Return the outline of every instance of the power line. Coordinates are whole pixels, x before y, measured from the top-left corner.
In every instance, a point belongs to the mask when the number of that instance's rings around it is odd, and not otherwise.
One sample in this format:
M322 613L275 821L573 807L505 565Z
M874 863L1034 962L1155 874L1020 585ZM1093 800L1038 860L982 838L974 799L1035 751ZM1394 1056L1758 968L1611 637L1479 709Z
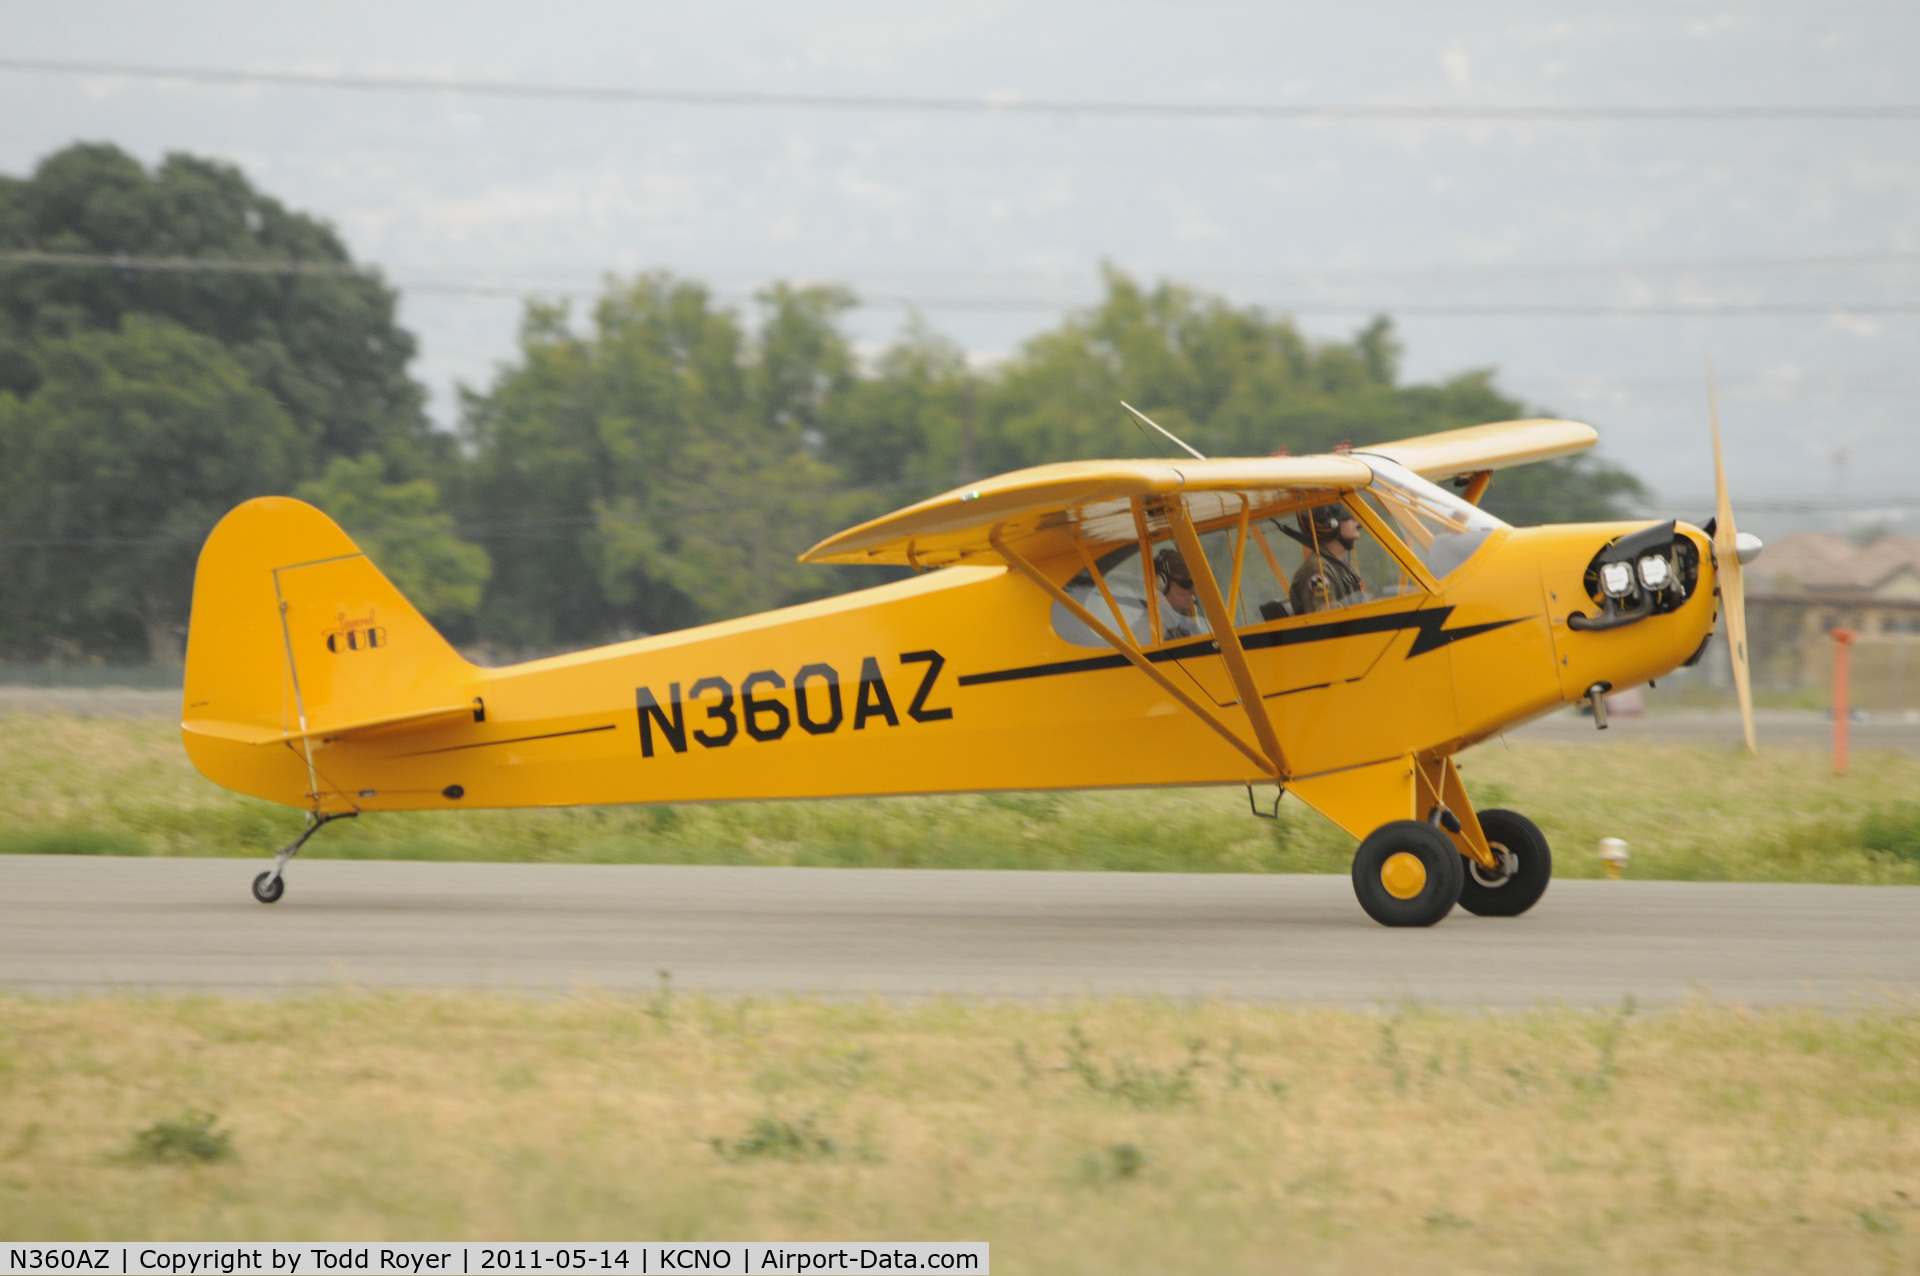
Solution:
M1179 270L1179 282L1216 286L1286 283L1316 286L1336 281L1407 282L1578 277L1609 278L1655 274L1711 274L1920 266L1920 252L1886 251L1741 258L1705 258L1602 262L1514 262L1380 266L1274 267ZM832 280L856 287L891 287L906 283L936 287L960 283L991 282L1018 285L1025 280L1058 285L1063 272L925 271L872 271ZM511 270L486 269L487 278L497 280L503 275L556 278L556 273L579 277L581 268L552 265ZM473 276L480 267L393 266L395 270L416 275ZM700 277L728 284L758 283L763 275L706 271ZM1166 278L1170 272L1148 268L1131 273Z
M1340 315L1387 313L1420 317L1552 317L1577 318L1638 317L1821 317L1835 315L1892 316L1920 314L1920 303L1866 301L1593 304L1573 303L1434 303L1411 301L1310 298L1259 303L1267 308L1291 314ZM47 252L34 250L0 251L0 265L41 265L71 268L193 273L337 277L386 282L376 271L353 263ZM1021 297L963 296L942 297L870 292L859 297L864 306L892 306L945 311L1057 313L1097 303L1097 299L1063 301ZM594 300L606 295L605 290L570 287L548 288L441 280L399 281L392 285L410 293L513 300L551 298ZM1887 254L1878 259L1906 260L1909 255Z
M1920 510L1920 500L1911 495L1891 495L1883 497L1867 496L1857 498L1765 498L1738 500L1734 501L1736 514L1755 513L1828 513ZM1716 501L1710 496L1691 501L1660 496L1651 501L1641 503L1640 508L1649 513L1689 510L1712 511Z
M1703 273L1920 265L1920 252L1895 251L1775 257L1674 259L1633 262L1503 263L1491 264L1241 270L1219 275L1236 281L1401 280L1514 277L1607 276L1664 272ZM375 268L338 261L137 255L122 253L87 253L21 249L0 251L0 264L42 264L59 266L246 273L357 274L373 275ZM948 275L908 272L868 276L872 278L1020 278L976 272ZM393 269L416 273L436 270L457 280L471 269L402 266ZM1189 277L1205 279L1219 272L1200 272Z
M344 529L351 535L371 541L433 537L448 532L466 540L484 542L575 538L584 532L620 530L625 521L596 514L580 514L462 520L445 527L405 527L370 530L349 525ZM919 484L896 481L855 487L837 487L785 496L771 494L751 502L714 502L660 505L654 512L667 517L682 518L808 507L843 499L865 497L897 499L900 494L919 490ZM179 527L131 534L78 537L0 537L0 548L75 549L200 544L213 531L214 523L196 527Z
M1550 303L1429 304L1386 300L1348 301L1312 300L1259 301L1261 308L1292 315L1379 315L1466 318L1484 317L1597 318L1711 317L1734 318L1828 317L1838 315L1899 316L1920 314L1920 303L1839 302L1746 303L1674 305L1662 304L1590 305ZM1050 301L1028 298L926 297L862 294L858 299L862 307L891 306L946 312L1057 313L1099 304L1095 298L1079 301ZM545 290L473 285L399 284L408 292L499 299L596 299L606 294L579 289Z
M1015 94L970 96L796 93L545 84L465 79L178 67L15 58L0 60L0 69L26 73L105 76L163 82L223 85L254 85L368 92L446 94L495 98L731 108L1137 119L1451 123L1714 122L1907 122L1920 120L1920 104L1547 105L1543 104L1163 102L1098 99L1030 99Z
M263 259L199 258L179 256L149 256L56 252L33 250L0 251L0 265L45 265L65 267L196 273L378 278L376 270L346 262Z

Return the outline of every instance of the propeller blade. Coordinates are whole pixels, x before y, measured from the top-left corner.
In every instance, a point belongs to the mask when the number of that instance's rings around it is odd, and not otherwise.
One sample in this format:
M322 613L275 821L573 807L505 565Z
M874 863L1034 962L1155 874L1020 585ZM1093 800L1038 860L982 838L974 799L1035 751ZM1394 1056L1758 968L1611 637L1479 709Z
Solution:
M1726 481L1714 374L1710 359L1707 365L1707 384L1714 456L1716 491L1716 521L1714 545L1719 587L1726 622L1730 657L1747 746L1757 756L1757 748L1752 703L1744 601L1743 567L1739 555L1739 542Z

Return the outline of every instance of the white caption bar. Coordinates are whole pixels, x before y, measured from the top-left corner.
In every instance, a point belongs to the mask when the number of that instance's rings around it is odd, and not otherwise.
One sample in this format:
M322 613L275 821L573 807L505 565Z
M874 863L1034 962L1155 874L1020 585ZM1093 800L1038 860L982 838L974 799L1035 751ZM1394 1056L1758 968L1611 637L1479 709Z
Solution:
M8 1276L50 1273L110 1273L114 1276L252 1276L331 1276L336 1273L401 1274L408 1276L513 1276L587 1273L593 1276L655 1276L659 1273L747 1276L856 1272L941 1272L983 1274L990 1272L988 1242L749 1242L407 1243L115 1242L95 1243L0 1243L0 1272Z

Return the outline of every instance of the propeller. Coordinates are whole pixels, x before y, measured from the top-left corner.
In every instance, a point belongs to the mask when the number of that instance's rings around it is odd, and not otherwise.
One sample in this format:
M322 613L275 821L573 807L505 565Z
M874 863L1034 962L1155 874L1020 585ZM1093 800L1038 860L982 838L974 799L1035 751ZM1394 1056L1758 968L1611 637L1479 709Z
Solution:
M1731 663L1747 746L1757 756L1744 606L1743 557L1751 558L1761 548L1757 537L1741 536L1736 529L1725 476L1715 380L1710 359L1707 366L1707 385L1715 467L1716 499L1715 527L1713 536L1718 585L1726 620Z

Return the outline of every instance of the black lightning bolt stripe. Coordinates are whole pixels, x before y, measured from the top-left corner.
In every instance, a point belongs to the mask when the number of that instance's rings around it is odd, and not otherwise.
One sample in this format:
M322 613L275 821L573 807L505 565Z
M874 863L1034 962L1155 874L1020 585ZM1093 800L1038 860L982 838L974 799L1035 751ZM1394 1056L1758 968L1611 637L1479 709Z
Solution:
M1455 608L1449 606L1346 619L1243 635L1240 643L1249 651L1410 629L1417 632L1406 656L1410 659L1463 639L1519 623L1519 618L1448 629L1443 627ZM965 675L957 679L961 687L1124 667L1130 663L1124 655L1115 654ZM1157 663L1219 653L1218 642L1205 640L1147 653L1148 660Z

